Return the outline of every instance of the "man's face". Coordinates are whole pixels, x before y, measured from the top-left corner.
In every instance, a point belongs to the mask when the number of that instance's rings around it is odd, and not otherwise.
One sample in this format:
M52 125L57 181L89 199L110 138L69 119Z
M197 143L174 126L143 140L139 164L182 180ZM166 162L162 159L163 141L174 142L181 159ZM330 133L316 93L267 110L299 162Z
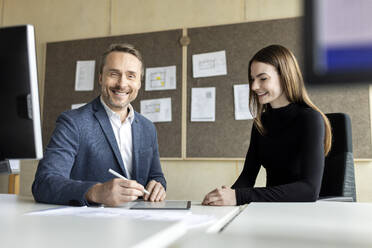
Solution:
M113 111L117 112L126 111L128 104L136 98L141 85L141 70L142 66L141 62L138 58L131 54L123 52L112 52L107 55L105 64L99 78L99 82L101 86L101 93L104 101Z

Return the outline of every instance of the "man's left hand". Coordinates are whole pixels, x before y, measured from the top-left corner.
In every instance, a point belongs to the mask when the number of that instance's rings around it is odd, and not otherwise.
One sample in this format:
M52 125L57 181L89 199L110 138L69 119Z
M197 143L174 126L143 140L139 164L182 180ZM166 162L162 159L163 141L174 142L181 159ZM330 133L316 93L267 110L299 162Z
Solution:
M158 182L154 180L152 180L147 184L146 188L148 192L149 191L150 194L145 194L143 198L145 201L149 201L156 202L165 200L166 194L165 190L161 183Z

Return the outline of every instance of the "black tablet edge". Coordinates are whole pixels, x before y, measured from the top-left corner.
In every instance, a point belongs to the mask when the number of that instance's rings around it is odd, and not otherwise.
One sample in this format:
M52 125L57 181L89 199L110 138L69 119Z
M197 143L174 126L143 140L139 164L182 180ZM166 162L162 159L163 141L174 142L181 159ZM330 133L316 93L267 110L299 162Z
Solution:
M191 201L187 201L187 203L186 207L180 208L153 208L149 207L147 208L139 207L135 207L135 205L132 206L128 209L139 210L189 210L191 207Z

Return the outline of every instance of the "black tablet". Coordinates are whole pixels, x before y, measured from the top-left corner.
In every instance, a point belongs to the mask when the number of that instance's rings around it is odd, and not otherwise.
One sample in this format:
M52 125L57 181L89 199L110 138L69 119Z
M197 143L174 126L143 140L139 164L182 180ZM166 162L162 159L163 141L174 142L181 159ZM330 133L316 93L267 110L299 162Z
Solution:
M134 204L129 208L131 209L135 209L139 210L140 209L145 210L143 209L162 210L189 210L191 206L191 201L175 200L165 200L167 201L158 202L140 201L134 202Z

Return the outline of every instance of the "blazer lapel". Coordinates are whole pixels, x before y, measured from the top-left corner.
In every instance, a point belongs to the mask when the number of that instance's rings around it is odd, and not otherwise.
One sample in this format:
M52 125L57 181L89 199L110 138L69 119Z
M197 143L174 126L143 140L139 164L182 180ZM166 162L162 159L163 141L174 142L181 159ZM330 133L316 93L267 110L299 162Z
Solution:
M113 132L112 127L106 112L100 101L100 100L99 96L96 100L95 105L96 112L94 114L102 129L105 135L118 162L122 171L123 175L126 177L128 177L122 160L115 136Z
M137 115L136 111L134 120L132 124L132 137L133 149L132 154L133 158L132 162L133 170L133 178L138 180L137 175L138 175L139 163L138 159L140 147L141 133L141 129L139 121Z

